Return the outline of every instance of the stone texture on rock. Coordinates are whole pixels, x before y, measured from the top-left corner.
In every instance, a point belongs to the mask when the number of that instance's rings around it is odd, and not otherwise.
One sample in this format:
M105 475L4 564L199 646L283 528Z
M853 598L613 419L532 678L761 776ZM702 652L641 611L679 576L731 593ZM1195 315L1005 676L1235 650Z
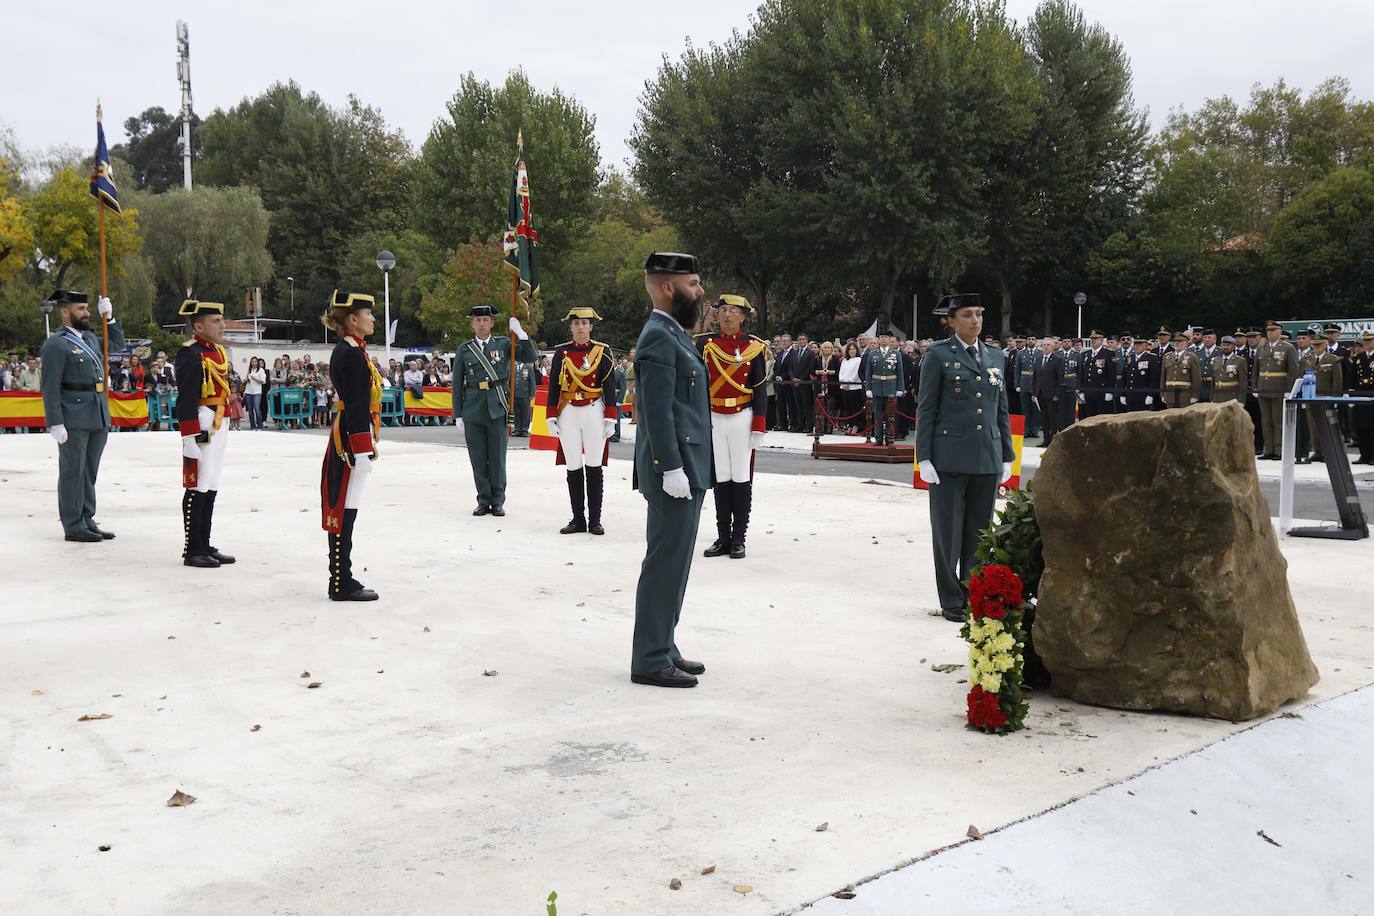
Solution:
M1086 703L1128 709L1173 711L1238 721L1260 716L1306 694L1319 677L1302 633L1287 582L1287 568L1254 467L1252 421L1237 403L1095 417L1057 433L1033 481L1045 563L1034 627L1034 643L1052 677L1051 692Z

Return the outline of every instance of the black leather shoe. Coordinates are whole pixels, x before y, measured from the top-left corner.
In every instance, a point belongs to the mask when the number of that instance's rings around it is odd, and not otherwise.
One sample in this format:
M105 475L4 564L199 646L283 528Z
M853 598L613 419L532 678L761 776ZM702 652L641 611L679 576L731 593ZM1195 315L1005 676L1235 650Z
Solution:
M725 542L721 540L717 540L703 552L703 556L707 558L712 558L728 554L730 551L730 546Z
M101 529L92 521L88 526L89 530L98 535L104 540L111 540L116 538L115 534Z
M216 548L212 546L207 549L207 555L216 560L222 565L228 565L233 564L237 561L234 556L223 553Z
M941 610L941 615L948 621L963 623L966 618L966 612L961 608L947 608Z
M674 662L674 666L680 671L690 675L696 676L704 674L706 666L702 663L685 659L679 659Z
M1319 455L1314 455L1311 460L1312 462L1325 463L1324 457Z
M479 504L473 512L472 516L483 516L492 512L491 508L485 505Z
M601 524L598 523L594 524L590 524L587 530L590 534L600 536L605 534L605 529Z
M490 514L496 517L504 517L506 513L503 507L497 506L489 508Z
M585 520L573 519L566 525L560 529L560 534L585 533L588 529Z
M64 533L64 537L66 541L81 542L100 542L104 539L95 532L88 529L80 529Z
M330 600L337 601L372 601L380 599L378 593L366 587L361 587L350 592L342 593L331 593L329 596Z
M213 557L208 555L196 555L194 556L187 556L183 561L183 565L198 568L217 568L221 566L221 563Z
M1295 464L1306 465L1311 463L1311 459L1304 457L1300 457L1295 459Z
M695 687L698 683L696 678L672 665L650 674L631 674L632 683L665 687L686 688Z
M733 544L729 550L729 556L733 559L740 559L745 558L746 554L745 544L740 543L738 544Z

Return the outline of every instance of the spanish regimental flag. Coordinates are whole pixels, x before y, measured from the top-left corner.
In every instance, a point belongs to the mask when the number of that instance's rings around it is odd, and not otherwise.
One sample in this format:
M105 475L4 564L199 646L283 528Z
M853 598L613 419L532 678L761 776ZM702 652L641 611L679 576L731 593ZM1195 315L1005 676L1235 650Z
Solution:
M115 213L122 213L114 178L110 164L101 117L101 107L97 105L97 145L95 153L95 167L90 180L90 193Z
M528 178L523 147L523 133L517 133L517 158L514 168L508 203L508 224L503 237L503 245L507 267L519 274L521 282L520 297L525 307L540 295L537 250L538 236L533 225Z

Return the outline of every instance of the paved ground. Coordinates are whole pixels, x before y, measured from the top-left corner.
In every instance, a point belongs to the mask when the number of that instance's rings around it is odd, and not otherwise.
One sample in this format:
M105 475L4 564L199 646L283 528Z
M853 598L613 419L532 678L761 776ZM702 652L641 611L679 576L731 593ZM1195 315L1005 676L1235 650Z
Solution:
M100 522L120 535L104 545L65 544L54 516L55 450L47 436L0 440L0 567L7 571L0 618L0 878L5 910L20 913L539 913L549 889L560 892L560 914L765 914L789 911L959 841L970 822L987 831L1048 810L1240 731L1230 723L1097 709L1037 696L1026 732L999 740L962 729L964 683L930 666L967 658L954 626L934 617L924 493L868 477L762 474L748 560L697 560L678 641L709 668L696 691L633 687L627 677L633 587L642 553L644 508L620 459L609 468L605 538L558 536L566 511L563 477L548 453L512 453L509 517L475 519L465 452L389 436L359 527L357 564L383 601L347 607L325 601L325 541L318 522L319 436L238 433L230 445L214 540L242 562L214 572L180 566L179 451L171 434L113 435L102 470ZM1335 574L1374 563L1374 543L1283 542L1298 610L1322 678L1307 700L1326 700L1374 681L1374 631L1361 578ZM1226 881L1258 881L1268 863L1249 855L1227 864ZM187 809L163 805L177 788L199 798ZM1357 792L1362 763L1352 756L1343 784ZM1013 775L989 790L988 767Z

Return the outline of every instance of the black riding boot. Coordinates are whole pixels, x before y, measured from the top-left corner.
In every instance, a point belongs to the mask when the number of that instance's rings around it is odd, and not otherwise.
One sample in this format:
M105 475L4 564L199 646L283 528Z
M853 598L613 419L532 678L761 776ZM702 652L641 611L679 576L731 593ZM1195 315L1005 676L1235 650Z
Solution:
M713 487L718 535L716 541L704 551L703 556L709 558L725 555L731 551L731 518L733 490L737 485L729 481L718 481Z
M208 553L206 512L208 502L206 493L188 489L183 498L183 511L186 529L184 565L200 568L217 568L222 564Z
M588 531L584 507L584 483L585 475L583 469L566 471L568 490L573 516L571 521L560 530L561 534L581 533Z
M588 530L594 535L604 535L605 531L601 523L601 517L604 489L604 468L587 466L585 468L587 495L588 519Z
M329 534L330 564L330 579L329 598L338 601L369 601L378 599L378 594L372 590L365 587L352 577L351 553L353 544L353 535L358 509L345 509L342 530L339 535Z
M732 502L733 528L729 553L731 557L737 559L746 557L745 538L750 518L752 503L752 481L733 483Z
M206 499L206 507L202 521L203 529L202 544L204 545L206 554L218 561L221 565L232 564L236 562L235 558L231 555L224 554L210 544L210 536L213 514L217 495L217 491L208 491L203 495Z

